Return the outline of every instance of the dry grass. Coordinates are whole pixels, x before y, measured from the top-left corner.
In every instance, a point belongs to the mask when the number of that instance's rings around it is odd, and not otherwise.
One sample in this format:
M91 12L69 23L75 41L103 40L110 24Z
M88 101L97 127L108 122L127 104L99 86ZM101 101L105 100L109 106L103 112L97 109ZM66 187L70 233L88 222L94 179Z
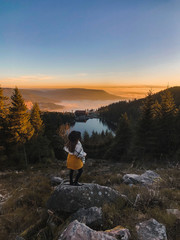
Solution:
M180 208L180 186L179 169L173 168L165 168L157 169L156 172L162 177L162 181L149 190L146 188L138 185L130 186L123 184L122 178L125 173L135 173L140 174L145 171L142 169L132 168L130 164L118 164L101 160L90 160L84 168L84 172L81 179L81 182L93 182L112 187L128 197L131 204L125 205L119 198L116 203L110 205L106 204L103 207L104 217L102 230L110 229L118 225L121 225L131 230L132 239L137 239L135 224L153 217L158 221L164 224L167 228L168 240L173 240L177 239L179 226L179 221L171 214L167 214L166 209L173 208ZM47 166L42 166L40 165L25 171L19 172L12 171L4 174L0 174L1 184L1 194L3 195L10 194L10 197L3 206L0 217L0 239L14 239L16 235L22 232L38 221L42 219L47 200L54 189L50 186L50 176L60 176L66 179L68 179L69 170L66 170L65 162L61 162L56 164ZM137 198L138 193L140 197Z
M11 177L9 176L7 180L11 179L10 180L9 184L13 183L14 190L11 186L7 185L6 184L6 188L9 186L9 190L11 190L9 199L4 203L1 211L0 220L0 239L13 239L18 234L22 232L27 228L42 218L42 210L45 208L47 200L52 190L50 186L49 180L45 177L41 176L28 173L25 177L25 173L15 177L13 173Z

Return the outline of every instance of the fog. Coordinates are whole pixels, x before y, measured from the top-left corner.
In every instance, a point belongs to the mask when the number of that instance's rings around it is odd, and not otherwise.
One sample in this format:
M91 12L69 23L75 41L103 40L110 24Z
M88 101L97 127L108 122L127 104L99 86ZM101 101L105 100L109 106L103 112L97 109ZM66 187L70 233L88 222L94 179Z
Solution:
M111 100L96 100L98 101L92 100L72 100L70 101L62 101L59 103L55 103L61 105L62 105L65 107L61 110L63 111L67 111L84 110L97 109L102 106L106 106L112 103L117 102L119 101Z

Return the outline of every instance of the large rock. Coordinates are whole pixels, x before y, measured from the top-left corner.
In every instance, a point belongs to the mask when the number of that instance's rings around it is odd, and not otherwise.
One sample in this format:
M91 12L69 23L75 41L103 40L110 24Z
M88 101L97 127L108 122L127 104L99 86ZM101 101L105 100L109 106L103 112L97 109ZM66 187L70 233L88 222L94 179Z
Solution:
M108 203L113 202L116 200L121 197L122 201L126 202L127 201L123 195L109 187L101 186L97 184L85 184L81 186L61 185L57 186L57 187L52 195L49 199L47 203L47 207L52 210L54 211L61 212L73 213L81 208L86 208L95 207L93 206L101 207L104 203Z
M102 209L97 207L93 207L86 209L82 208L80 209L76 212L69 216L63 224L59 226L56 232L57 232L57 236L60 236L68 226L69 224L75 220L76 220L81 223L83 223L94 230L95 230L99 229L102 225L103 224L102 213Z
M68 226L60 236L58 239L59 240L118 240L114 237L109 235L102 232L95 231L88 227L84 224L79 222L76 220L72 222L71 222Z
M154 171L148 170L146 172L140 175L134 174L127 174L123 176L123 179L124 183L129 184L138 184L147 185L151 185L157 181L158 181L160 180L160 176L156 173Z
M141 240L167 240L166 229L164 225L158 222L154 219L150 219L150 220L145 221L136 225L136 229L138 234L138 239Z
M129 184L137 184L141 183L141 179L140 175L134 174L127 174L123 176L123 179L124 183Z
M80 222L85 224L90 227L94 229L96 229L101 226L103 222L102 213L102 208L94 207L90 207L92 208L84 209L85 208L80 209L76 212L70 216L70 221L78 220Z

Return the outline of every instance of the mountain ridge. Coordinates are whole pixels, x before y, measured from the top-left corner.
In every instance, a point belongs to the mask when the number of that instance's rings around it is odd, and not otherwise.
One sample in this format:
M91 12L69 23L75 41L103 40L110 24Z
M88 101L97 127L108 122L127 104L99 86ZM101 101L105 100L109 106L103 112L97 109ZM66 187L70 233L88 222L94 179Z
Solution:
M116 103L113 103L107 106L99 108L99 111L102 117L106 118L108 115L108 119L113 122L118 122L119 118L120 118L121 114L127 113L130 119L132 118L136 119L139 117L140 111L140 106L142 106L143 102L146 98L146 97L138 99L137 99L129 101L130 102L124 101L120 101ZM176 86L174 87L168 88L164 90L162 90L152 95L154 99L160 101L161 95L163 93L166 91L170 91L172 94L174 98L175 103L177 107L180 107L180 86Z
M40 106L41 110L46 111L44 110L49 110L53 111L57 110L61 110L65 107L62 105L60 105L62 101L89 100L95 101L98 100L118 100L123 99L119 96L118 96L108 93L104 90L95 89L77 88L64 88L62 89L19 89L25 101L26 102L33 103L37 102ZM3 88L4 95L10 98L12 94L13 90L13 88Z

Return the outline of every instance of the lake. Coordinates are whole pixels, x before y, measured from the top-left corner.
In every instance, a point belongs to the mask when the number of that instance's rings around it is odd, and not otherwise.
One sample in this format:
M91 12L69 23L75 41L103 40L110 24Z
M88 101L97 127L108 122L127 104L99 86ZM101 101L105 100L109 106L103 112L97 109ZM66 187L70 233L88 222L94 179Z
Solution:
M80 131L82 136L83 136L84 132L87 131L89 135L91 135L93 131L99 133L101 133L103 131L108 131L113 133L111 129L104 123L103 124L101 120L97 118L92 118L94 119L89 119L85 122L75 122L75 123L72 127L71 125L70 131L74 130L76 131Z

